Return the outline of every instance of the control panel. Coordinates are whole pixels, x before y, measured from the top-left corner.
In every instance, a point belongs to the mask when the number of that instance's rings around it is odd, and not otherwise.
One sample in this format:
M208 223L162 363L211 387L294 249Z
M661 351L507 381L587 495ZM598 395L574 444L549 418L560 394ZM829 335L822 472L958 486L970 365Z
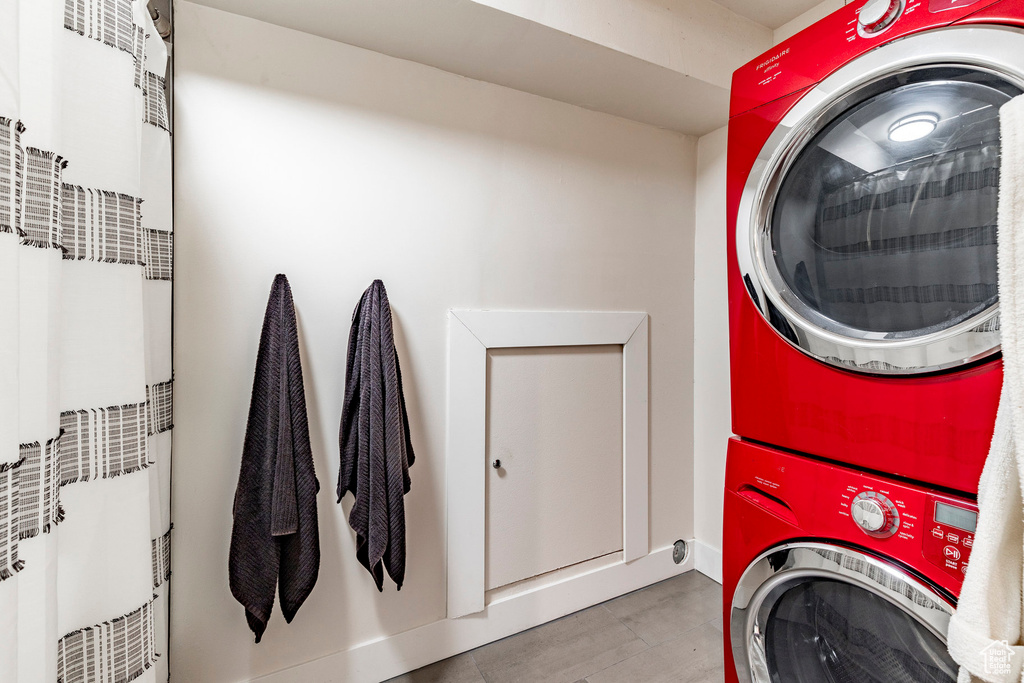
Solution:
M734 519L743 521L734 527L753 543L781 542L797 538L849 544L905 564L955 593L962 582L974 543L978 506L969 498L941 492L908 482L895 480L832 463L828 463L733 439L729 446L729 464L726 471L727 509L733 509Z
M806 29L782 42L736 71L731 92L730 116L733 117L815 85L828 75L880 45L916 33L950 25L988 5L996 4L994 0L853 0ZM1005 8L995 16L1008 13L1012 16L1016 9Z
M901 541L916 541L928 561L962 581L973 545L977 516L977 507L966 501L932 495L905 495L897 485L876 486L865 477L861 485L849 484L841 495L841 514L849 519L861 532L875 539L887 539L897 535Z
M969 557L973 544L977 521L977 508L971 505L934 496L928 496L928 503L930 518L926 526L924 537L924 555L929 561L961 579L966 571Z

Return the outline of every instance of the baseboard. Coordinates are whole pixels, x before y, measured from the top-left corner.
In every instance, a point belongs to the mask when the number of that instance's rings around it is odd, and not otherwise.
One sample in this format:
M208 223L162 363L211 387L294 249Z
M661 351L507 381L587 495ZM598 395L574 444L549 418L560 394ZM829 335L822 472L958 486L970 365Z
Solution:
M672 559L672 547L668 546L630 563L620 562L530 590L489 605L482 612L455 619L444 619L403 633L369 642L351 649L322 657L255 679L261 683L377 683L533 627L693 569L693 555L677 566Z
M696 570L720 584L722 583L722 554L721 550L707 545L700 541L694 541L694 565Z

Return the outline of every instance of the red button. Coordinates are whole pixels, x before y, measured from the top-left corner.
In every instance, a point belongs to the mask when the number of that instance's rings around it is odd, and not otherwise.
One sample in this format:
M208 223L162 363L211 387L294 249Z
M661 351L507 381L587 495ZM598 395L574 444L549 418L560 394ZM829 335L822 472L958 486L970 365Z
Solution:
M929 5L929 11L934 13L948 10L952 10L972 5L980 0L930 0Z
M949 543L955 544L959 542L960 538L957 534L949 533L946 537Z
M961 566L961 572L965 574L967 569L967 563L963 563Z
M955 547L951 546L945 546L943 550L945 557L954 560L959 560L961 555L959 550Z
M944 537L944 533L941 527L935 527L931 532L932 536L936 538L941 539Z
M962 543L965 547L970 548L973 546L973 537L969 536L968 536L963 539Z

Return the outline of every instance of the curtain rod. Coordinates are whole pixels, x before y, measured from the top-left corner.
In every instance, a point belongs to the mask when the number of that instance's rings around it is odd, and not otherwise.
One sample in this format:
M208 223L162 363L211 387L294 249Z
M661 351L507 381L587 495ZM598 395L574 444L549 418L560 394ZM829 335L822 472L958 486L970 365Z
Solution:
M156 29L159 35L165 40L169 40L171 35L171 22L169 18L160 13L156 6L154 5L153 0L149 0L147 6Z

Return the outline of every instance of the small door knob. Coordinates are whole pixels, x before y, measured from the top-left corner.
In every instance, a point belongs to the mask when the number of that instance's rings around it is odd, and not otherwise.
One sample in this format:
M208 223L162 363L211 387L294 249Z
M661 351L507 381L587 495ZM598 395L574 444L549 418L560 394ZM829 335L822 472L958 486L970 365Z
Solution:
M501 467L501 463L500 459L494 459L491 464L494 469L498 469Z

